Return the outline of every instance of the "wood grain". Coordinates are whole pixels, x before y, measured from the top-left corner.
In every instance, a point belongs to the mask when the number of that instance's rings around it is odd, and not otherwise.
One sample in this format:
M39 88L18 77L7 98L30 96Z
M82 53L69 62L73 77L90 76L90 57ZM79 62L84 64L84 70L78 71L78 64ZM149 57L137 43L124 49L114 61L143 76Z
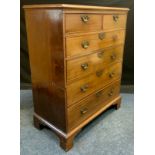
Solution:
M103 29L106 30L114 30L121 29L122 27L122 29L126 27L126 23L127 17L126 15L121 15L117 14L119 15L104 15L103 18ZM114 20L116 16L119 17L115 19L117 20Z
M102 15L86 14L65 14L65 28L66 33L77 32L81 32L85 31L86 32L96 30L102 30ZM87 22L83 22L81 18L83 17L81 16L88 16L88 18L89 18Z
M122 61L123 53L123 45L118 45L120 46L115 46L108 48L102 49L95 53L73 59L66 61L67 65L67 83L69 83L73 80L76 79L81 78L88 75L89 74L96 72L100 67L101 65L104 69L107 65L109 65L116 62ZM88 68L81 67L85 65L89 66L88 67Z
M121 11L127 11L125 12L129 11L129 8L125 8L111 7L96 6L86 5L79 5L75 4L77 5L69 4L40 4L36 5L24 5L24 7L22 8L28 9L43 8L48 8L52 9L61 8L76 9L82 9L97 10L105 10L112 11L110 10Z
M68 85L67 86L66 90L67 92L67 106L69 106L77 102L95 91L105 86L109 83L113 82L115 80L120 78L121 76L122 67L121 63L116 63L110 66L106 66L104 69L101 65L100 69L98 69L99 73L100 71L104 72L98 77L95 73L79 80L75 81L75 82ZM81 88L84 87L89 87L85 89L87 90L86 91L82 91ZM113 77L110 77L110 73L111 74L114 73Z
M28 10L25 12L26 20L27 32L29 52L31 69L34 104L34 111L38 114L63 131L66 131L65 110L65 92L62 88L64 87L64 67L63 65L64 59L62 39L63 34L62 27L62 10L37 10ZM61 113L61 116L58 114Z
M116 82L94 93L88 97L84 100L76 104L75 104L69 108L68 109L67 113L68 115L68 126L69 130L73 129L74 128L80 124L86 119L99 109L104 106L109 102L111 101L119 95L120 89L120 81L116 81ZM81 113L84 112L86 113ZM112 91L112 95L111 93Z
M99 35L97 32L96 34L84 35L73 37L70 36L66 37L66 57L77 56L75 55L85 54L89 53L89 52L97 50L111 46L115 46L121 44L125 43L124 42L125 35L125 31L123 30L117 30L119 31L105 32L105 36L103 40L101 40L99 39ZM89 43L89 45L87 49L84 49L81 44L82 44L83 41L88 41Z

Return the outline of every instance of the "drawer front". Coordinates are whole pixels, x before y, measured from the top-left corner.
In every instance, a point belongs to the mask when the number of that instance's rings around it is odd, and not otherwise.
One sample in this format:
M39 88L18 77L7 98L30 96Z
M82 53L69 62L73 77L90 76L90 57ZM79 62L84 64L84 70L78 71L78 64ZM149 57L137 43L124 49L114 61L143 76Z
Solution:
M81 32L85 31L88 32L92 30L93 31L101 30L102 28L102 15L84 14L66 14L65 17L65 25L66 33L71 32Z
M82 57L70 60L67 61L67 82L68 82L74 79L79 78L83 76L87 75L96 71L101 65L104 68L108 65L115 62L120 61L122 61L123 50L123 46L121 44L120 46L112 47L106 49L102 49L97 52L97 53L92 54Z
M83 55L88 53L92 51L98 50L102 48L113 46L117 45L122 44L124 43L125 31L123 30L119 30L121 31L116 31L94 34L80 36L74 37L66 37L66 53L67 57L75 56L79 55Z
M67 115L68 113L68 125L70 131L72 129L81 123L91 115L101 108L101 107L105 106L108 102L112 101L113 99L119 95L120 89L120 81L116 81L116 82L97 92L96 92L83 101L78 103L77 104L72 106L73 107L68 108Z
M99 69L94 73L93 74L68 85L67 88L67 105L69 106L80 100L85 97L97 90L100 89L106 85L114 80L115 80L121 77L122 64L120 63L116 63L111 66L103 68L102 65L100 69Z
M125 29L126 27L126 22L127 16L125 15L104 15L103 18L103 29L106 30L121 29Z

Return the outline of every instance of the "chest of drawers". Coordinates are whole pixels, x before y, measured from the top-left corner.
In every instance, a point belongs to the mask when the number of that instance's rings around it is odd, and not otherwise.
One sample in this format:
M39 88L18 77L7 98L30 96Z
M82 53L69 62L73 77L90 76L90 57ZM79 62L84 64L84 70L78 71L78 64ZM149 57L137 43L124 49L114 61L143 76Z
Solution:
M73 146L73 139L80 130L83 127L101 113L111 106L120 107L121 98L119 93L122 69L122 62L125 37L126 22L128 9L126 8L113 8L107 7L87 6L81 5L53 4L47 5L28 5L24 6L25 12L27 33L31 72L33 93L34 109L34 126L40 129L44 126L47 126L55 132L60 139L60 146L67 151Z

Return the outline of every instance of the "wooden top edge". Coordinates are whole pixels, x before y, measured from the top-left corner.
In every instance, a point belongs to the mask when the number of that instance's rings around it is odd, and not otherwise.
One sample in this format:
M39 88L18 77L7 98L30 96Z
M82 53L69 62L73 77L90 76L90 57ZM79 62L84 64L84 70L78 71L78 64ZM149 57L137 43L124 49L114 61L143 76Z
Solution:
M86 5L81 5L65 4L36 4L36 5L34 4L32 5L24 5L23 8L26 9L32 9L47 8L52 9L56 8L60 8L75 9L89 9L96 10L94 9L99 10L112 10L116 11L114 10L119 11L117 10L122 11L129 11L129 8L125 8L111 7L96 6Z

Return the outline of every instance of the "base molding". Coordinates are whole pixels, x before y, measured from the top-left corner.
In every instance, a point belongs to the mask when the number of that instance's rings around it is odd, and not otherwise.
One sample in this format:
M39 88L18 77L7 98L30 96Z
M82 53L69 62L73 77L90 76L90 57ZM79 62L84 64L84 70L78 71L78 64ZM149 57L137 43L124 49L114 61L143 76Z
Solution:
M36 113L34 113L34 126L39 129L42 129L44 125L45 126L49 127L59 138L60 140L60 146L66 151L70 150L73 146L73 142L75 137L80 131L83 127L95 118L107 109L112 106L115 106L116 109L120 108L121 100L121 96L119 96L112 101L107 104L91 116L78 126L69 132L67 133L65 133L47 121Z
M34 113L33 115L34 117L34 121L36 119L41 122L38 122L41 124L39 125L44 125L48 127L52 130L57 134L63 136L61 137L67 138L67 134L62 131L50 123L40 116L38 114Z

